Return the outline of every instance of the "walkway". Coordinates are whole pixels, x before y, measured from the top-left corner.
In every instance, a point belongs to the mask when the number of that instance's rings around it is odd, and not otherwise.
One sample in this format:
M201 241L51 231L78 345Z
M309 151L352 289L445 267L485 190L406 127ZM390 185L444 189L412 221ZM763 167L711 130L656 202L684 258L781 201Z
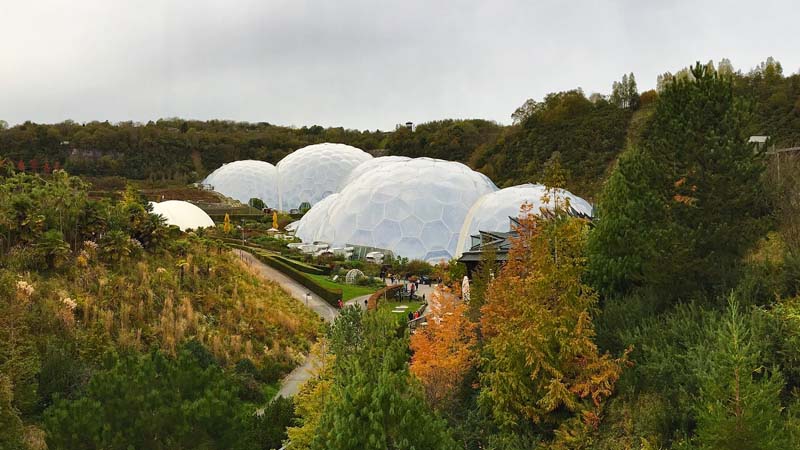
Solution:
M310 300L306 301L306 295L310 291L299 283L277 270L264 264L248 252L239 249L233 251L245 264L256 269L264 279L278 283L284 290L297 300L307 305L329 324L339 315L337 310L320 297L312 292ZM297 367L282 380L280 389L276 396L290 397L296 394L304 382L313 376L321 362L317 356L308 355L304 363Z

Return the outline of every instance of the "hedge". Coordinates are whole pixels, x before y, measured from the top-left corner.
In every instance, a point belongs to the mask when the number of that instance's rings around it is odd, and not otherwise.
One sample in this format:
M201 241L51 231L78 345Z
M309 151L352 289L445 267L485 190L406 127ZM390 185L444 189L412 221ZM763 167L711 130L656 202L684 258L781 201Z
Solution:
M331 271L330 268L323 266L310 265L293 259L282 256L273 257L290 266L302 272L309 273L317 275L329 275Z
M342 298L343 293L341 289L329 289L319 284L312 278L300 271L270 255L266 255L253 251L253 255L262 262L288 276L319 296L332 306L338 307L338 303ZM240 246L229 244L234 247L239 248ZM243 250L248 251L245 247Z

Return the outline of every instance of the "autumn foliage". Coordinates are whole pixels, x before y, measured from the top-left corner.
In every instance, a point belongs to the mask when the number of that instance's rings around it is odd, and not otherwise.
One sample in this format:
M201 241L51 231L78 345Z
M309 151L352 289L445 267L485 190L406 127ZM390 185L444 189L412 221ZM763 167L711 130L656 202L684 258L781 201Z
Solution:
M467 315L467 306L444 287L438 287L429 302L432 308L427 327L419 329L411 336L410 347L414 353L410 368L412 373L422 381L428 402L437 409L445 408L451 404L461 388L468 373L475 366L477 354L476 349L476 324L470 321Z
M521 223L506 265L490 286L481 319L485 355L481 369L481 400L491 411L495 420L502 428L513 429L532 425L553 438L552 447L559 448L583 439L582 434L597 427L603 402L611 394L626 362L627 355L617 359L599 352L593 340L594 332L591 316L599 298L591 288L580 282L584 264L584 245L588 227L585 221L558 214L546 220L529 214Z

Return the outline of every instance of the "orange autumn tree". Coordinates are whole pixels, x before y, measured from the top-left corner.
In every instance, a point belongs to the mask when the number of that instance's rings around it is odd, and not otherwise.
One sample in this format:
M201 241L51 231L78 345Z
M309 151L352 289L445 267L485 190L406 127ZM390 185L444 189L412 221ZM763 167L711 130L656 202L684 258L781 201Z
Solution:
M593 340L594 334L591 313L598 300L597 294L580 280L585 264L584 251L588 228L586 220L569 217L563 210L547 214L548 218L535 217L526 206L518 231L508 255L508 262L487 290L486 303L482 309L481 328L484 338L484 353L480 372L481 387L480 400L491 412L494 419L501 428L511 431L525 430L547 437L551 448L579 448L586 443L587 433L598 425L602 403L611 393L627 359L627 354L618 359L599 353Z
M410 346L413 352L410 368L411 372L421 381L425 389L426 397L430 405L441 412L452 405L468 373L476 364L476 325L466 317L467 306L454 295L445 286L440 286L432 295L429 303L431 308L427 327L418 329L410 338Z

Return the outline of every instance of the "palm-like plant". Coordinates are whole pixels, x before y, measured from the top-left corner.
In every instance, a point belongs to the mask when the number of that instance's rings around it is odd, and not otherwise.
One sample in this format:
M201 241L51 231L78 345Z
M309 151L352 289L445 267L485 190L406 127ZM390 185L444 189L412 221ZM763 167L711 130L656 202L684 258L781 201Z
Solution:
M52 269L60 267L68 259L70 252L70 247L64 240L63 235L60 231L52 229L42 234L40 238L36 241L35 247L38 254L45 262L48 269Z
M100 253L102 258L109 262L118 262L130 255L132 250L130 246L130 238L125 232L118 230L113 230L105 234L99 241Z

